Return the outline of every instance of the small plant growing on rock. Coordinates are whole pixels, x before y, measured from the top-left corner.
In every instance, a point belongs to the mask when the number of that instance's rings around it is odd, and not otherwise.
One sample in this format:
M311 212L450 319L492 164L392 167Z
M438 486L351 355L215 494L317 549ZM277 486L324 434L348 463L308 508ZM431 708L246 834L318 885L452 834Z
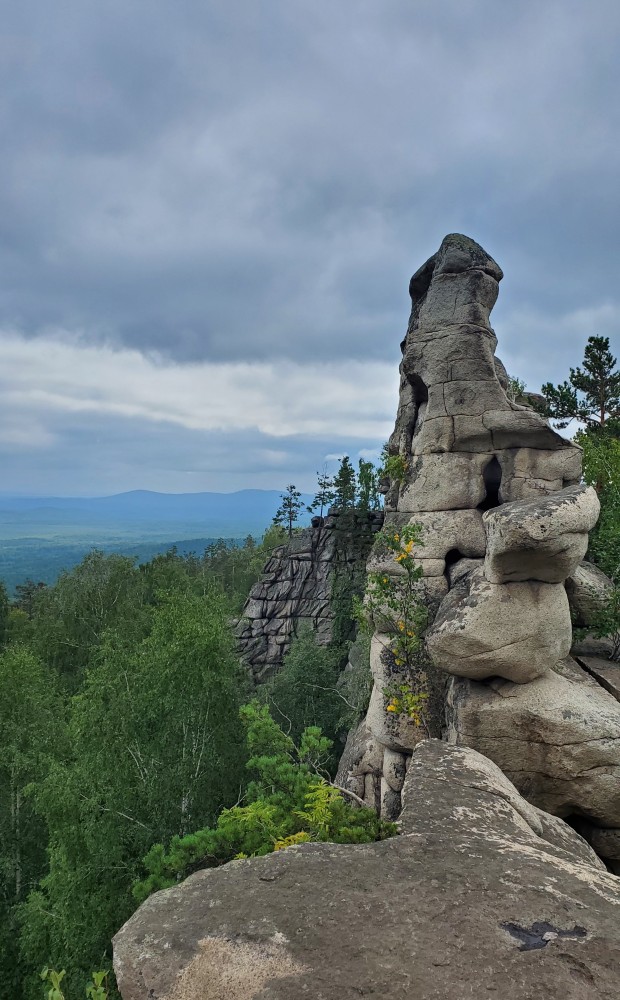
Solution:
M424 633L428 623L428 613L420 594L421 567L416 563L414 549L421 544L421 528L416 525L407 525L399 531L384 530L378 537L374 552L391 556L396 564L394 571L386 570L369 574L364 601L356 603L358 620L365 631L387 636L383 656L395 675L393 681L384 688L384 696L387 700L386 711L395 714L405 714L416 727L426 728L424 710L428 695L425 689L427 680L423 667Z
M396 455L391 455L386 457L383 468L384 474L391 480L395 480L401 485L405 482L409 467L408 462L401 454Z

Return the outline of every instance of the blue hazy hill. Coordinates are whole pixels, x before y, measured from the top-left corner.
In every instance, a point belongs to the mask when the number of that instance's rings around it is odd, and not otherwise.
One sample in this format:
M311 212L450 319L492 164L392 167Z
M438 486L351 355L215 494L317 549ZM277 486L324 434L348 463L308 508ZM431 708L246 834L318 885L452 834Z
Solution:
M92 538L93 543L113 535L143 540L152 538L215 537L240 538L249 534L260 535L270 523L280 502L280 492L264 490L244 490L232 493L206 492L202 493L168 494L138 490L105 497L85 498L61 497L22 497L0 496L0 539L33 538ZM305 504L310 504L311 495L302 495ZM299 523L308 523L306 512Z
M189 551L201 552L209 543L219 538L239 541L249 535L259 538L269 526L280 503L281 494L277 491L245 490L232 493L208 493L166 494L140 490L110 496L93 498L0 496L0 576L11 593L16 584L30 578L52 584L62 570L72 568L93 548L130 555L144 561L174 545L180 552ZM311 516L304 510L298 524L308 524ZM301 497L307 506L312 497L306 494Z

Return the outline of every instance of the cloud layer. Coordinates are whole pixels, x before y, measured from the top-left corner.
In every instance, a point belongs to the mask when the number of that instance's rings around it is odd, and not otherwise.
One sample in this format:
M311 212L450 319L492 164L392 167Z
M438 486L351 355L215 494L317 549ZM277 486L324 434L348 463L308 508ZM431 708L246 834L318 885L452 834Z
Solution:
M414 4L409 0L263 1L188 0L174 6L162 1L25 0L4 10L1 68L0 319L3 359L10 359L12 375L1 405L11 414L15 393L29 399L37 418L9 422L1 438L69 465L87 425L102 438L119 426L114 473L84 465L82 491L121 487L130 464L128 442L143 434L149 479L168 489L175 479L165 435L232 436L258 434L268 450L281 451L284 436L298 442L285 453L304 456L310 471L318 453L380 434L393 403L390 386L408 313L408 277L437 247L445 232L466 231L498 259L506 272L494 318L504 360L533 385L560 378L580 359L589 332L617 335L620 306L617 277L620 6L613 0L553 0L500 5L494 0ZM244 481L241 473L212 464L209 484ZM21 458L5 466L7 492L25 481ZM25 476L34 489L47 493L45 462ZM153 439L156 427L161 438L161 462Z
M393 364L351 361L344 370L338 363L318 362L304 365L290 361L176 363L132 349L116 349L59 337L28 340L16 334L0 335L0 463L37 477L48 456L63 454L63 464L54 472L47 468L48 492L64 493L71 482L79 492L81 477L99 472L112 490L124 488L123 480L129 473L134 488L165 479L169 490L175 490L174 473L187 477L191 489L229 488L228 477L234 473L240 485L272 485L294 465L304 488L313 486L315 467L323 464L335 442L354 455L378 448L390 433L397 394L397 374ZM302 462L291 453L296 443L302 445ZM18 488L31 491L28 478Z

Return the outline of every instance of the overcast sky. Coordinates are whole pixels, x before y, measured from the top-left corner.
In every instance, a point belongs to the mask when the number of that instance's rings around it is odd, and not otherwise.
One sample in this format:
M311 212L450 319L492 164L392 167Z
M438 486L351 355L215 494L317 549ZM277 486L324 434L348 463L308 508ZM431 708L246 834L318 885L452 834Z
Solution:
M339 454L374 455L393 427L400 342L408 321L408 277L434 252L447 232L462 231L482 244L506 271L493 319L504 364L532 388L561 379L581 360L588 335L605 334L620 353L619 209L620 143L620 4L613 0L232 0L2 0L0 26L0 493L94 495L143 488L172 492L284 487L290 481L311 490L316 471Z

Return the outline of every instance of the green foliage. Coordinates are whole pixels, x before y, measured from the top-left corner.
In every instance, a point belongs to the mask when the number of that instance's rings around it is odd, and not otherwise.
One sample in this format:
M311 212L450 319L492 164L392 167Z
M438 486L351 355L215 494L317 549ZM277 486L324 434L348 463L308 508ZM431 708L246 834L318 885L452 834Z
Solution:
M357 506L362 511L369 511L381 509L382 504L382 496L379 492L378 487L378 471L372 462L360 459L358 467L357 486Z
M8 640L9 633L10 611L10 607L7 590L4 584L0 580L0 651L4 648Z
M617 359L610 353L608 337L589 337L585 350L583 367L571 368L568 380L556 386L548 382L542 386L542 393L546 402L543 410L546 415L557 421L558 428L566 427L572 418L578 420L589 426L604 425L610 419L620 419L620 371L616 370Z
M89 1000L107 1000L109 994L107 989L108 975L105 971L92 972L92 982L86 986L86 995Z
M423 670L424 632L428 623L428 612L421 598L419 586L422 570L415 560L414 548L421 543L421 529L416 525L406 525L401 531L385 530L378 536L375 548L376 557L392 558L397 566L369 574L364 602L358 602L357 608L360 625L368 632L387 636L383 655L392 672L392 681L383 692L387 701L386 710L397 714L405 713L416 727L427 728L424 709L429 696L426 687L427 679Z
M65 969L59 972L45 967L40 974L40 979L50 987L46 994L47 1000L65 1000L65 995L61 988L61 984L66 974ZM105 971L92 972L91 982L86 985L85 994L88 1000L108 1000L109 995L107 987L108 975Z
M508 384L506 392L507 395L510 400L517 403L523 403L527 402L527 392L525 382L517 377L513 376L508 376Z
M317 514L322 518L333 503L335 498L334 483L333 479L323 470L322 474L317 472L317 491L312 502L307 508L308 512Z
M583 475L585 482L596 487L601 505L600 518L590 536L589 556L608 575L615 580L620 580L620 440L610 434L598 430L580 431L576 436L576 441L583 449Z
M0 654L0 981L11 996L17 998L22 981L18 961L18 915L20 905L45 871L47 831L44 824L34 810L30 790L33 783L44 779L63 741L63 711L53 680L40 661L26 647L14 646Z
M301 499L301 492L297 490L294 484L289 484L286 489L285 493L281 494L281 503L273 519L274 525L284 525L287 529L289 538L293 536L293 526L299 519L299 513L303 509L304 505Z
M354 507L356 502L357 486L355 471L351 462L349 456L345 455L341 460L339 468L334 478L334 506L339 510L346 510Z
M396 833L396 827L379 819L373 810L352 807L321 775L330 751L330 743L316 726L307 728L302 735L298 746L273 720L267 707L253 703L244 707L241 712L247 731L247 745L250 756L247 766L253 775L245 796L245 804L222 811L214 827L202 829L186 837L173 837L167 852L161 843L155 845L143 860L148 876L134 885L134 895L139 902L155 890L173 885L188 873L199 868L214 867L232 859L264 855L276 849L306 840L360 843L383 839Z
M587 630L597 637L611 640L612 647L611 658L615 660L620 659L620 587L614 585L603 606L596 611Z
M142 609L146 619L138 630L126 619L96 637L98 645L79 693L71 700L68 727L69 751L59 757L35 789L34 799L39 815L49 829L49 870L21 908L21 950L23 966L32 969L47 961L67 969L72 993L91 971L109 960L111 937L135 907L130 886L140 871L139 862L151 843L214 821L220 809L236 800L243 773L243 747L238 711L244 684L233 649L229 626L229 605L213 588L204 596L176 591L160 597L160 604ZM37 995L26 985L28 999Z
M370 636L360 631L354 642L350 645L347 665L340 674L337 684L337 688L342 700L342 712L339 722L339 729L346 731L356 727L364 715L368 707L373 685L373 681L370 665Z
M118 555L106 556L101 552L94 550L71 572L62 574L55 586L41 590L36 599L33 611L34 627L31 634L33 647L44 661L63 681L72 693L77 689L86 671L93 663L106 630L113 627L135 634L141 631L144 619L144 596L139 572L131 559Z
M404 484L409 470L409 464L406 458L400 454L390 455L386 453L384 457L382 469L384 475L392 481L396 482L400 485Z
M49 985L49 989L46 994L48 1000L65 1000L65 996L61 989L61 983L66 974L64 970L58 972L45 967L40 974L41 980Z
M15 606L26 613L28 619L32 619L36 605L37 598L46 585L42 581L36 582L29 578L22 584L15 585Z
M337 688L341 668L346 659L346 648L320 644L310 624L301 627L298 636L293 640L279 672L261 688L260 695L271 707L276 718L289 728L289 734L295 742L299 741L305 728L316 725L332 740L336 739L343 714L343 700ZM329 768L333 773L337 764L336 757L330 757Z

